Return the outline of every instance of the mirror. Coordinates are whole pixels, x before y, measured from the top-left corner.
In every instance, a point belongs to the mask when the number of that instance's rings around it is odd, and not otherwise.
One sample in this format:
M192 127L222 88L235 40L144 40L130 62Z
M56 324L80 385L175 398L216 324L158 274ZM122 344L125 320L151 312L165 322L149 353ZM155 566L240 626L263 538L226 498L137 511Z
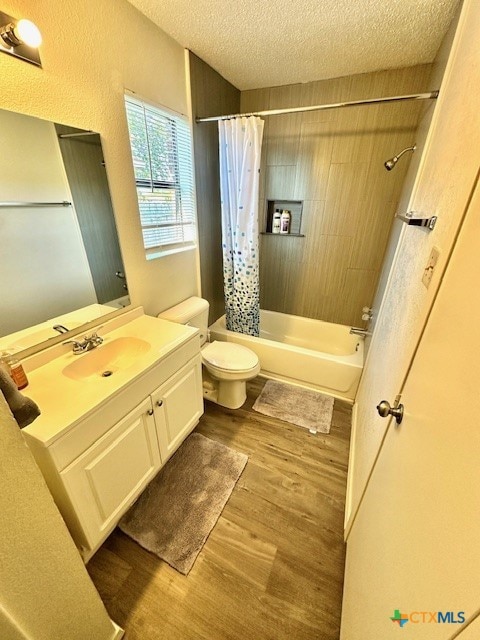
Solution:
M58 338L64 329L53 329L55 324L71 330L130 304L106 174L100 138L98 134L0 109L0 283L0 349L12 348L18 351Z

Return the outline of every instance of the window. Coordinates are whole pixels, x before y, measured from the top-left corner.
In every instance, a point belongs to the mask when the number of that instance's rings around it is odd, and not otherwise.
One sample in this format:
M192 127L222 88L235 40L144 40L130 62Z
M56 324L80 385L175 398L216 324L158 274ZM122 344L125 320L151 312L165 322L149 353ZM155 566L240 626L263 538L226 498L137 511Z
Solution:
M153 259L169 254L190 249L196 247L194 191L191 136L188 120L182 116L162 110L126 96L126 108L143 239L147 259Z

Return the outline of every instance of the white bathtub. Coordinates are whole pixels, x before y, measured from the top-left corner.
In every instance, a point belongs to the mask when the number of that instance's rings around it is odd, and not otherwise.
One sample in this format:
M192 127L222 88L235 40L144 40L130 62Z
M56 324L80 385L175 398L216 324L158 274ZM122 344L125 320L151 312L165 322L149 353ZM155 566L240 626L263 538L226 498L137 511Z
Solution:
M319 390L332 396L350 401L354 400L363 366L364 348L363 338L349 334L350 327L276 312L261 310L260 315L260 337L258 338L233 332L226 329L224 315L210 326L210 340L228 341L241 344L251 349L258 355L261 366L260 375Z

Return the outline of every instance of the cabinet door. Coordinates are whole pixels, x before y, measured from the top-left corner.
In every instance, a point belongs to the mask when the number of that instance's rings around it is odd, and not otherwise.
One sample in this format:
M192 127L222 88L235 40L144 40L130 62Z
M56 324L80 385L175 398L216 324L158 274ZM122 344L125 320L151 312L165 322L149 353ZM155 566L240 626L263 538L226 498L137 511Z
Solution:
M156 391L152 395L153 405L155 413L155 419L162 460L164 462L169 458L195 426L203 413L203 402L202 383L201 362L200 356L191 361Z
M64 470L60 474L81 525L84 530L91 549L103 541L116 524L121 515L126 511L161 466L161 461L150 398L148 398L113 427L99 440Z

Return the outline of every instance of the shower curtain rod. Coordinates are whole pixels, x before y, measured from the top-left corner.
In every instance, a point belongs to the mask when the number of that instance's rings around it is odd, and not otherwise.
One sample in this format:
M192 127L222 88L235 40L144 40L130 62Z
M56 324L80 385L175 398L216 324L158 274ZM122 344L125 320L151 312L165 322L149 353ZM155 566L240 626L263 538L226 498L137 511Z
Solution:
M330 109L345 107L366 105L380 103L384 103L414 100L436 99L440 92L437 90L431 92L405 95L345 102L329 104L301 107L260 111L240 114L235 114L219 116L196 118L196 123L220 121L241 117L260 116L267 116L287 114Z

